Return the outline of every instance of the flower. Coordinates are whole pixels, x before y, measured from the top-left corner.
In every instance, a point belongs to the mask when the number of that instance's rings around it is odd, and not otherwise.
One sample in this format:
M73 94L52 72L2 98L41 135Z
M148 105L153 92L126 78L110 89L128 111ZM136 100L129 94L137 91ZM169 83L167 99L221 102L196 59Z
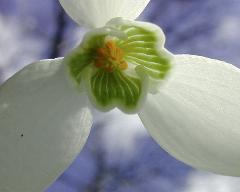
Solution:
M78 23L91 28L84 38L80 45L64 57L51 60L44 60L33 63L16 74L0 87L0 147L2 153L0 157L0 182L2 191L41 191L55 179L73 160L83 146L88 136L92 123L91 108L94 107L102 111L108 111L116 107L126 113L138 113L143 123L151 135L165 150L178 159L194 167L226 175L240 176L240 154L238 148L240 144L240 132L238 128L240 123L240 70L232 65L224 62L194 55L174 55L164 48L165 37L161 29L152 23L133 21L144 9L149 0L59 0L66 12Z

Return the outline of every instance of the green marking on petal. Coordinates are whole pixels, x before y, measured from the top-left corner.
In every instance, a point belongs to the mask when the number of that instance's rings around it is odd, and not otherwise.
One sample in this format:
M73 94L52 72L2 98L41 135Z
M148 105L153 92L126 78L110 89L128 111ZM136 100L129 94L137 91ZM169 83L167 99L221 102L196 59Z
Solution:
M123 72L117 70L113 72L107 72L102 69L97 71L94 75L91 75L91 80L90 87L93 98L95 105L99 107L105 111L117 106L121 109L126 112L133 111L138 107L140 99L143 94L143 82L138 78L132 77L123 73Z
M67 57L64 58L64 62L67 62L69 66L71 76L75 79L78 84L80 84L82 78L82 74L81 73L85 67L86 67L92 62L93 54L89 53L81 52L76 52L72 54L71 54Z
M125 54L124 59L129 63L136 65L141 65L145 67L146 71L152 78L157 79L164 79L171 67L171 57L168 52L163 48L164 44L165 38L163 33L160 28L155 25L149 23L129 21L124 20L117 18L109 22L109 26L114 26L121 31L127 35L127 39L119 39L117 42L118 46L123 50Z
M128 26L128 27L124 26L124 31L126 31L130 30L130 34L127 41L121 40L120 39L119 46L126 52L125 57L126 61L136 65L143 65L146 69L147 73L152 77L158 79L163 79L167 73L170 68L170 60L167 56L167 55L162 52L162 53L156 48L158 48L158 44L156 35L154 32L143 29L139 27ZM129 32L126 33L129 34Z

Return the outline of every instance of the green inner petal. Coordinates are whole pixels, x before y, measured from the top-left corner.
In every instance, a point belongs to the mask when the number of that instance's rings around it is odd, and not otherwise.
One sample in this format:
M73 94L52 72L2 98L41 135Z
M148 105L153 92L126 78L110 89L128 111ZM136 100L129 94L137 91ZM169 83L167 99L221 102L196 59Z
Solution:
M102 111L106 111L116 107L127 113L137 112L144 100L148 92L152 93L153 91L158 90L159 82L164 79L171 67L171 56L164 48L164 35L159 27L155 25L147 23L131 21L115 18L108 23L102 28L95 29L87 33L79 47L78 47L63 59L69 67L71 75L76 82L80 84L81 80L84 80L90 98L93 104Z
M164 51L160 52L159 49L158 44L159 44L157 36L156 31L152 31L144 28L144 27L135 26L131 25L124 25L119 27L119 30L123 31L128 36L128 40L119 40L118 42L118 46L124 51L125 55L125 60L135 65L141 65L145 67L146 71L152 78L159 79L163 79L166 75L170 68L170 61L169 57Z
M127 75L122 72L117 70L113 72L107 72L104 70L98 70L91 78L91 91L95 100L97 106L100 106L103 110L105 109L114 108L112 107L117 106L120 108L124 109L128 111L132 109L132 110L136 108L139 102L140 98L142 94L142 83L140 79L133 77Z
M92 62L93 58L93 54L89 53L73 53L75 54L70 54L68 57L64 58L65 62L67 62L69 65L70 73L77 83L80 84L82 77L82 73L81 75L82 70L86 67Z

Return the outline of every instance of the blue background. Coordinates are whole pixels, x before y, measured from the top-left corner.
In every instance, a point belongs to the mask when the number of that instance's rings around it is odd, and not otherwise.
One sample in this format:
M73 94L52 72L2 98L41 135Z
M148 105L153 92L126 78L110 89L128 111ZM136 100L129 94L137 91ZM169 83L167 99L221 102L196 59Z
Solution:
M95 112L95 122L88 140L83 150L69 168L48 188L46 192L171 192L240 192L240 179L236 178L217 175L193 169L174 159L158 146L154 140L149 136L137 116L127 116L115 110L106 114ZM173 53L183 53L196 54L227 61L240 67L240 0L152 0L139 19L151 22L161 26L167 37L166 46ZM62 56L80 42L85 29L78 26L63 12L57 0L0 0L0 83L4 81L24 66L36 60Z

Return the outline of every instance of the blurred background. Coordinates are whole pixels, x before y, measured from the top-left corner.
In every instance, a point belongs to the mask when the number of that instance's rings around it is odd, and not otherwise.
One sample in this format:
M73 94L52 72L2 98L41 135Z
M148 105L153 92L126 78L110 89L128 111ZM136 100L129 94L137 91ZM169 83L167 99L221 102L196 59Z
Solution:
M73 163L45 192L240 192L240 178L221 176L193 169L174 159L158 146L154 140L147 133L137 116L133 115L129 116L116 110L104 114L96 111L94 125L87 143L82 151ZM141 20L152 22L162 27L167 37L166 47L173 53L187 53L196 54L227 61L240 67L240 0L152 0L140 17ZM85 29L78 26L63 12L57 0L0 0L0 84L26 65L36 60L62 56L80 42Z

